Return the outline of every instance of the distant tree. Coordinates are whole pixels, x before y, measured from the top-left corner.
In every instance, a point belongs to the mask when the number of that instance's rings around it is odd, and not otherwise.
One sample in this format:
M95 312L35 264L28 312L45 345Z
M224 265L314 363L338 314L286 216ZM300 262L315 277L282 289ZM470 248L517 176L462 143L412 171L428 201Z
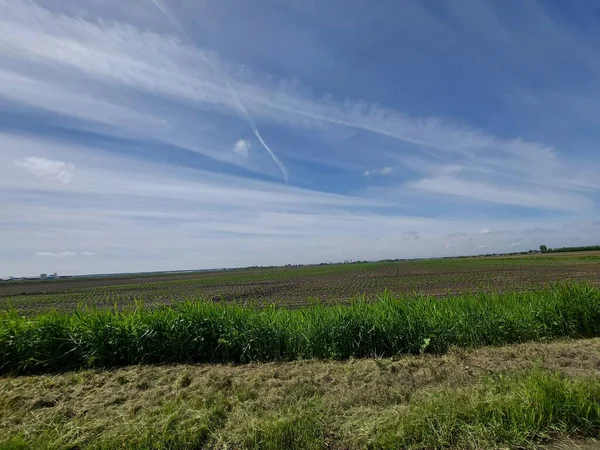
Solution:
M541 253L545 253L549 250L548 249L546 245L541 245L540 247L540 251Z

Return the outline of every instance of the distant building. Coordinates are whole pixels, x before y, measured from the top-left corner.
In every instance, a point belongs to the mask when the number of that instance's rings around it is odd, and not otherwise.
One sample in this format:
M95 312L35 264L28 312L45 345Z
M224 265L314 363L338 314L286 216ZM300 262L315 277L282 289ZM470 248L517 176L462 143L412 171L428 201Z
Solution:
M47 279L47 274L45 273L43 273L40 275L40 279L44 280Z

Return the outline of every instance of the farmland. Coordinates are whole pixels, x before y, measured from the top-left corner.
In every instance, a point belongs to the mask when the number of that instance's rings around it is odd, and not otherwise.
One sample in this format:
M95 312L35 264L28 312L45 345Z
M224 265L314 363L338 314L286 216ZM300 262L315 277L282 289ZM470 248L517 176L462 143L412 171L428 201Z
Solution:
M98 449L363 449L596 448L600 419L600 254L583 253L370 263L106 277L1 284L0 339L0 449L30 448L51 449L93 448Z
M15 309L23 314L32 315L53 309L71 311L82 305L98 307L111 307L128 308L141 301L147 306L170 305L184 300L199 299L218 301L239 301L260 305L272 303L296 308L316 298L324 303L337 303L361 296L372 299L386 290L396 294L419 294L435 296L454 295L464 293L509 292L538 289L560 281L570 281L600 284L600 251L568 254L534 255L507 257L490 257L370 263L235 270L230 271L73 279L44 282L38 281L0 284L0 310Z

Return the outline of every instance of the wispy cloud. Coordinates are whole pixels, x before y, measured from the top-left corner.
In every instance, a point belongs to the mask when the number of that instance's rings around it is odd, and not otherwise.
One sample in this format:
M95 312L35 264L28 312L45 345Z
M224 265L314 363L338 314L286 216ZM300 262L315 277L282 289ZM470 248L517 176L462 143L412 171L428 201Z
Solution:
M384 205L385 201L376 202L358 197L322 192L296 187L292 187L201 170L181 169L166 170L162 164L133 159L127 156L106 152L94 147L57 145L44 141L0 133L0 147L5 150L0 156L0 188L5 191L37 188L47 194L54 193L64 195L64 186L59 183L33 183L14 170L8 162L17 158L19 154L25 152L38 153L44 150L65 158L78 157L86 162L77 164L78 176L69 187L68 191L73 195L96 195L113 196L113 201L120 197L174 200L216 206L224 205L241 208L266 208L284 204L287 208L302 207L313 207L318 209L324 207L376 207Z
M27 157L23 159L15 162L16 166L23 169L30 174L42 178L60 181L62 183L66 185L70 184L74 175L75 166L71 163L57 160L53 160L45 157Z
M57 253L47 252L36 252L36 256L47 257L62 258L76 256L76 253L71 251L65 251Z
M33 4L8 0L0 4L0 9L7 32L0 44L0 53L13 60L35 61L36 71L18 72L18 66L0 71L6 82L1 83L0 93L14 100L35 105L78 118L101 122L106 118L114 118L112 125L130 133L150 135L221 160L234 161L224 153L202 146L198 134L172 132L172 117L156 112L141 112L139 91L153 98L167 98L198 110L223 112L238 116L238 105L218 76L225 74L249 110L261 120L296 127L342 126L364 130L427 149L434 154L451 154L483 169L513 176L527 176L528 180L541 183L566 184L577 177L578 170L566 170L559 151L551 146L524 140L518 137L504 139L482 130L433 117L416 119L402 112L358 99L336 100L332 97L312 97L300 83L283 80L278 83L265 82L264 77L251 71L228 68L213 54L205 50L183 45L172 37L113 22L93 22L53 13ZM114 84L128 90L116 102L111 92ZM390 173L391 167L368 170L369 175ZM80 82L75 86L61 74L69 69L71 78L76 77ZM182 113L177 119L182 123L191 123L192 118ZM118 109L129 116L129 120L118 120ZM42 46L39 42L52 42L53 46Z
M504 39L517 41L532 55L563 55L567 47L589 62L581 79L598 80L593 49L598 40L569 39L541 13L536 16L547 21L551 43L539 42L495 23L493 9L482 5L487 12L484 39L468 39L483 47L470 48L452 61L468 57L469 70L443 81L467 86L468 96L451 92L425 101L423 94L442 84L428 77L410 79L411 70L395 66L414 59L414 74L432 73L432 65L453 70L439 55L446 40L458 45L482 23L475 17L460 28L408 1L406 19L396 32L412 34L411 13L417 12L419 58L395 51L385 68L363 64L348 76L350 61L330 57L328 36L342 34L357 28L342 18L323 34L304 23L312 8L322 24L322 6L303 6L303 21L261 28L261 0L254 6L258 14L240 18L256 32L251 46L245 33L240 39L244 57L225 51L234 45L220 27L202 27L202 39L183 28L189 16L181 15L182 24L170 25L150 3L47 1L0 0L0 112L5 118L0 136L1 245L0 270L45 271L45 255L59 271L102 271L118 263L120 270L140 270L419 256L432 254L451 242L452 252L478 254L483 241L487 252L505 251L514 243L530 249L557 240L572 243L600 237L597 224L580 233L564 223L597 222L599 160L591 157L597 138L582 140L579 130L592 129L597 95L590 94L588 114L565 118L564 97L557 75L593 94L599 88L574 81L553 62L545 77L525 75L551 87L559 104L517 82L517 67L495 66L480 55L503 53L488 51ZM306 39L278 42L278 34L292 29L304 36L314 36L314 53L291 51L291 41L307 46ZM206 5L216 23L228 24L232 13L226 5ZM73 248L77 255L41 251L52 243L51 249ZM280 182L289 168L294 175L291 187ZM176 7L193 12L196 3L177 2ZM577 134L569 135L565 120L576 122ZM377 30L364 38L371 44L378 39ZM543 105L542 114L533 114L532 104ZM99 258L84 250L103 248ZM326 64L311 64L316 52ZM411 88L392 96L401 83ZM434 29L432 41L419 40ZM403 81L384 76L399 73ZM268 27L269 39L259 40Z
M524 186L520 190L512 187L494 185L482 182L468 180L447 176L441 176L436 178L424 178L417 181L407 183L407 187L416 191L431 194L458 197L486 203L506 204L534 208L570 211L583 211L595 209L594 201L580 194L535 188Z
M365 170L363 174L365 177L376 175L388 175L394 172L392 167L383 167L385 168L377 169Z

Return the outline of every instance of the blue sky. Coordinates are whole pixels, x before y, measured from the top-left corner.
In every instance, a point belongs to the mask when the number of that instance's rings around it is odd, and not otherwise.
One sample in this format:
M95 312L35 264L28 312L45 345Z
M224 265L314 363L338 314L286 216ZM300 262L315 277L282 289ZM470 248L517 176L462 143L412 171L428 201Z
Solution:
M42 272L85 273L181 269L488 253L600 242L599 190L600 186L600 6L594 1L489 1L477 0L377 2L234 0L46 0L30 1L0 0L0 276L37 274Z

